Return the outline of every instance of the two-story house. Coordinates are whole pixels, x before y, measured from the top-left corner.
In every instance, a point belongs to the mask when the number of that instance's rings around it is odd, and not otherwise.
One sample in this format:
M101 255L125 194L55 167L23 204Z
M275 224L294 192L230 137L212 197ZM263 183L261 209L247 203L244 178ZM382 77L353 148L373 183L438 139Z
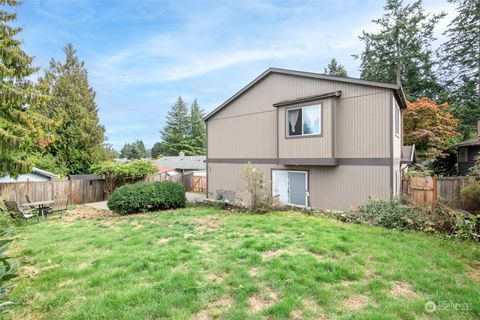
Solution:
M245 182L241 175L245 163L250 162L270 180L272 192L284 203L301 206L340 210L366 202L370 197L386 199L400 192L402 156L402 110L407 106L401 86L352 78L331 76L322 74L270 68L205 117L207 128L207 197L214 198L217 190L232 190L239 195L243 194Z

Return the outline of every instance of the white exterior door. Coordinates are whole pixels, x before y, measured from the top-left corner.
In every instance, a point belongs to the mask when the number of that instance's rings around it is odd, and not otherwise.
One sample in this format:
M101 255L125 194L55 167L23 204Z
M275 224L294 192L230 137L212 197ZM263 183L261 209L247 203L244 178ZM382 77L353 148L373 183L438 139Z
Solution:
M273 196L277 196L282 203L303 206L307 206L308 202L308 198L307 193L308 189L307 172L305 171L273 170L272 175L272 192Z

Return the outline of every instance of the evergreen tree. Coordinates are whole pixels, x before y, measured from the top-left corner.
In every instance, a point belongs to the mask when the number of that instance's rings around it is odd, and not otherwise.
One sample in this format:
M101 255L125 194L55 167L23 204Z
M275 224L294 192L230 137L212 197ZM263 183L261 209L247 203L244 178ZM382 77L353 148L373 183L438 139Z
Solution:
M423 97L437 98L439 87L433 68L435 64L431 44L434 40L433 31L435 26L444 14L430 16L424 13L421 0L416 1L410 4L404 5L402 0L387 0L384 15L380 18L372 21L382 28L378 33L363 32L359 39L365 43L365 50L359 55L353 56L361 59L361 75L363 79L393 83L401 83L409 96L414 98Z
M58 162L66 167L69 173L88 173L91 165L99 161L105 160L104 143L105 128L99 124L98 109L95 100L95 92L89 84L87 72L83 61L79 60L73 45L69 44L64 48L65 56L65 62L51 60L49 68L40 82L48 87L48 91L52 98L49 102L45 111L48 117L54 120L56 124L54 130L55 139L47 148L48 152L56 158Z
M332 58L332 59L325 69L325 74L336 76L345 77L349 76L348 75L347 71L343 65L339 64L335 58Z
M125 144L121 151L121 155L123 159L124 158L131 160L132 159L141 159L146 157L146 150L144 144L142 140L138 140L131 144L129 143Z
M190 142L192 149L192 153L195 155L204 155L206 152L206 131L205 124L203 120L204 115L203 111L200 107L196 99L191 106L190 119L191 124L190 131Z
M159 157L165 153L164 147L162 143L160 142L156 142L158 143L155 143L151 150L151 157L155 159L159 158Z
M28 56L21 48L21 42L15 38L23 29L8 25L16 19L16 13L7 12L7 8L19 5L16 0L0 0L0 73L1 77L0 90L0 176L8 174L13 176L30 171L34 160L31 154L39 147L44 147L51 141L48 132L50 121L38 112L48 97L42 94L38 87L32 84L28 78L38 70L32 64L32 57Z
M480 116L480 1L476 0L448 0L457 4L458 15L453 19L445 33L450 38L442 47L442 53L444 64L441 73L447 76L443 79L448 90L446 97L452 105L451 112L455 116L460 120L459 130L465 140L476 133L476 123Z
M161 133L162 143L164 147L165 154L170 156L177 155L180 151L184 151L186 155L191 155L193 152L189 139L191 127L188 112L187 105L181 97L179 97L176 102L171 108L167 116L166 123Z

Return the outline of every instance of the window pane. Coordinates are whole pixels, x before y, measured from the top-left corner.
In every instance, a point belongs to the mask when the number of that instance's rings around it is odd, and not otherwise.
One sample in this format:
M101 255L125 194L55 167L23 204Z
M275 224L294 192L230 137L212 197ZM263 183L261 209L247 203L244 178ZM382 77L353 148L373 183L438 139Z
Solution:
M316 105L314 106L304 107L303 110L304 115L303 126L303 133L306 134L319 134L320 132L320 106Z
M301 135L302 133L302 109L295 109L293 110L289 110L287 113L288 134L290 136L294 136Z

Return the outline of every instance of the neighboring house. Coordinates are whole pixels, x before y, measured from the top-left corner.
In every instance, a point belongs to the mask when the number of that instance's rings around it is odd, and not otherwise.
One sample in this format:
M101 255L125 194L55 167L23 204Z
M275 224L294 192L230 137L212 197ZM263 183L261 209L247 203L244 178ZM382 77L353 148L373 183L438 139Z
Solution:
M244 187L245 182L241 175L245 163L250 162L270 180L273 194L282 201L293 205L340 210L366 202L370 197L387 199L400 193L402 164L413 160L414 149L407 155L402 155L403 130L402 111L407 105L400 85L298 71L270 68L241 90L205 117L207 128L207 197L215 198L217 190L232 190L240 197L245 198Z
M34 167L30 173L23 174L18 176L16 179L8 175L3 177L0 177L0 183L19 182L35 182L50 181L55 180L59 177L58 176L50 172L37 168Z
M458 174L461 175L467 175L470 173L470 169L474 166L477 158L480 157L480 120L478 120L477 125L477 137L470 139L454 145L450 147L458 150L457 156Z
M161 159L152 160L152 163L158 168L160 173L165 174L171 175L182 174L189 174L200 175L205 172L206 168L206 156L185 156L181 152L179 156L168 156L160 158Z

